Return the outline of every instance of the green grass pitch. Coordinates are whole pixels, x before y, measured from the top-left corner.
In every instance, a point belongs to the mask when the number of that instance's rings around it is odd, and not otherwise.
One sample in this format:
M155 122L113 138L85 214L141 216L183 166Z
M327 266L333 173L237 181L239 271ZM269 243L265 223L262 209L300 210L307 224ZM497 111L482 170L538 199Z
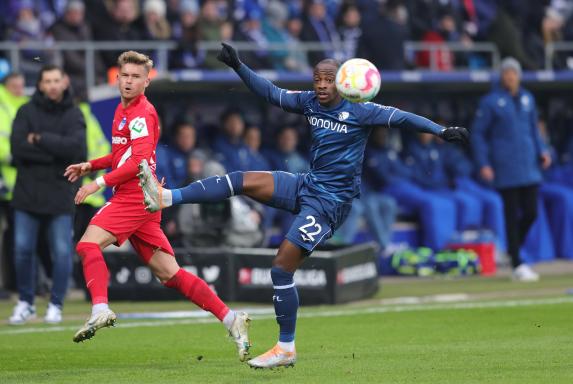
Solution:
M573 286L572 276L552 276L534 284L516 284L501 278L476 278L453 280L423 280L405 279L384 285L378 296L366 302L330 307L302 307L297 332L298 363L294 368L266 371L250 369L236 358L233 345L225 339L225 331L221 325L206 319L138 320L119 320L117 328L100 330L94 339L80 344L72 343L73 333L89 310L89 304L79 301L70 301L65 310L66 321L59 327L51 327L38 322L16 328L0 323L0 383L289 383L517 383L573 383L573 296L564 293ZM253 355L264 352L276 341L277 327L271 315L254 316L251 333ZM115 303L111 306L119 313L195 309L184 302L158 303ZM0 308L2 319L8 318L12 303L2 302ZM38 307L41 316L46 302L40 301ZM417 298L408 300L390 300L402 296ZM445 294L456 296L428 296Z

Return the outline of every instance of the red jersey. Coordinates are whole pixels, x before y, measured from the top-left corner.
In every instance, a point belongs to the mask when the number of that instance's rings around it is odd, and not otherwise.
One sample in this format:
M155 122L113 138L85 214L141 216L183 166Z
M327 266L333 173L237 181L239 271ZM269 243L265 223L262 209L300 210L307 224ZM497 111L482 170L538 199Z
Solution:
M112 126L112 151L109 155L90 161L93 171L112 167L112 171L103 176L106 185L114 188L114 197L134 201L143 202L142 192L138 185L139 181L137 176L139 163L145 158L155 171L155 150L159 137L159 120L154 107L142 93L125 108L120 103L116 109Z

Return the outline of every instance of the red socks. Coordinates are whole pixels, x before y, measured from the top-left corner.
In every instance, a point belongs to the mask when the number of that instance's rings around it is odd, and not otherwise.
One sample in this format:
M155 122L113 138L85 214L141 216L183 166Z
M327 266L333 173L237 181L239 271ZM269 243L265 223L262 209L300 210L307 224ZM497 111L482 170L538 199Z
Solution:
M93 305L104 303L108 303L108 292L107 294L109 273L99 246L95 243L85 242L79 242L76 247L77 252L80 256L82 260L83 269L86 285L90 293Z
M210 312L221 321L229 311L229 309L213 291L209 287L203 280L183 269L180 269L171 279L164 283L165 286L171 288L175 288L191 301L201 308Z

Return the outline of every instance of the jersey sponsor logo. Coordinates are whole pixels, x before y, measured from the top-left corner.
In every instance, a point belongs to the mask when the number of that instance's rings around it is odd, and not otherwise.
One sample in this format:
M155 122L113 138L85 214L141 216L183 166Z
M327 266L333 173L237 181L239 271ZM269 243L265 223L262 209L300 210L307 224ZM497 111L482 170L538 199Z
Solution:
M121 131L124 127L127 121L127 118L125 117L123 117L118 127L118 131Z
M127 144L127 138L125 137L113 136L112 139L112 144L116 144L123 145Z
M319 118L311 116L308 116L307 119L310 125L314 127L327 129L333 131L341 133L347 133L347 125L339 122L335 122L327 119Z
M149 134L145 118L143 117L137 117L131 121L129 125L130 134L132 140L139 138L148 136Z
M343 111L338 114L338 118L340 121L344 121L344 120L348 119L349 115L350 116L349 112Z
M298 90L287 90L288 91L285 93L290 94L302 93L302 91Z

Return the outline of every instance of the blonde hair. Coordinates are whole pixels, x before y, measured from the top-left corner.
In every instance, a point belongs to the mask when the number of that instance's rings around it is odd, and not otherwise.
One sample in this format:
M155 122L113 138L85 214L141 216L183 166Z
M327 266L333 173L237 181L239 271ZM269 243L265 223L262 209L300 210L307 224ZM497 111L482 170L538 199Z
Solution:
M145 54L134 51L126 51L121 54L118 59L118 63L119 69L125 64L131 63L129 64L143 65L148 73L150 72L153 66L153 61Z

